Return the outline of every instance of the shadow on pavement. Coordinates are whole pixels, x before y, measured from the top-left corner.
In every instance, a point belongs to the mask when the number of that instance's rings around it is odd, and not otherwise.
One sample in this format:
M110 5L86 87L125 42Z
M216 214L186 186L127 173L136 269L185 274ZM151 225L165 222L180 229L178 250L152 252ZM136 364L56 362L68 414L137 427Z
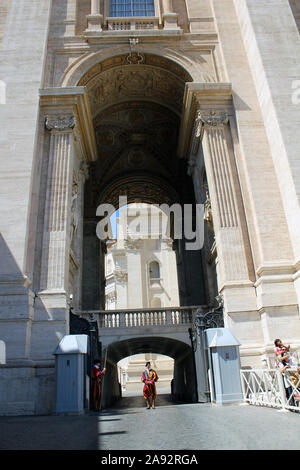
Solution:
M0 450L95 450L99 448L99 436L122 434L126 434L128 431L116 430L101 433L101 423L103 423L103 427L112 425L120 426L118 422L122 420L122 415L139 414L145 412L145 401L143 396L131 396L122 398L111 407L98 412L88 411L82 415L21 416L4 416L0 417ZM183 404L181 403L172 402L169 394L158 395L156 403L156 408Z
M117 401L114 405L108 408L103 409L98 415L107 415L130 414L139 413L138 409L144 410L146 406L144 396L133 396L126 396ZM171 406L188 404L188 402L181 402L171 401L171 394L162 394L158 395L155 403L156 408Z

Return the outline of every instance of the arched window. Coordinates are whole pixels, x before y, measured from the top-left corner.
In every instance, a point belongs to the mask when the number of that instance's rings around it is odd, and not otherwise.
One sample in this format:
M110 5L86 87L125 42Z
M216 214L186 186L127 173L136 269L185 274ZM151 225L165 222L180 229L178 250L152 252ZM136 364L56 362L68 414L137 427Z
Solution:
M159 279L160 279L160 267L158 262L156 261L151 261L151 262L149 265L149 274L150 280Z
M129 17L150 16L155 16L154 0L110 0L110 17Z

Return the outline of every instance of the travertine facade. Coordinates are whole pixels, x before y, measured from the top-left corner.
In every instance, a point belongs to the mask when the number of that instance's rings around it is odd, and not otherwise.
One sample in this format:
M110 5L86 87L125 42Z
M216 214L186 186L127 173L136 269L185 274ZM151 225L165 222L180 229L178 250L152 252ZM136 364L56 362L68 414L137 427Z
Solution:
M111 17L109 0L3 0L0 7L0 137L1 159L0 209L1 231L0 294L0 340L5 342L6 364L0 364L0 414L49 413L53 410L54 352L60 338L69 332L69 304L71 295L77 309L104 308L104 246L96 236L97 208L102 202L117 206L119 194L126 195L129 202L160 204L206 203L205 243L201 252L185 252L179 241L175 248L179 271L179 296L182 305L212 304L218 291L224 296L224 322L241 342L242 365L261 365L261 356L272 354L274 337L281 337L294 348L300 345L299 303L300 299L300 172L299 109L300 51L298 2L291 0L153 0L154 16Z

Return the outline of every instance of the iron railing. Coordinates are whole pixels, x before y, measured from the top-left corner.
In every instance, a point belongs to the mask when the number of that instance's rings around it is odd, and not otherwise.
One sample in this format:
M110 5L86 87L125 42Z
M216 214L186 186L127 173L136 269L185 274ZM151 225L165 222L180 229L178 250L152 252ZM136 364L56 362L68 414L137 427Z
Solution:
M294 375L297 374L296 369L287 369L283 375L279 369L257 369L245 370L241 370L241 378L244 400L246 402L252 405L272 407L282 409L288 409L300 411L299 405L300 399L300 375Z

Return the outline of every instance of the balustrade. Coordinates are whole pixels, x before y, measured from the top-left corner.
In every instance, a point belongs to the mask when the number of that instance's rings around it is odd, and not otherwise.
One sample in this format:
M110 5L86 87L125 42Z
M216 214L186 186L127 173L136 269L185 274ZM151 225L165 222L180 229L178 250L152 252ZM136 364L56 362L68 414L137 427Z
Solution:
M99 329L132 328L166 327L185 325L188 327L192 325L193 321L193 312L195 311L195 307L171 307L167 308L149 309L101 310L76 313L83 317L88 317L92 315L97 319Z
M116 31L139 30L154 30L158 29L158 18L136 19L138 18L124 18L108 17L107 20L107 26L109 31Z

